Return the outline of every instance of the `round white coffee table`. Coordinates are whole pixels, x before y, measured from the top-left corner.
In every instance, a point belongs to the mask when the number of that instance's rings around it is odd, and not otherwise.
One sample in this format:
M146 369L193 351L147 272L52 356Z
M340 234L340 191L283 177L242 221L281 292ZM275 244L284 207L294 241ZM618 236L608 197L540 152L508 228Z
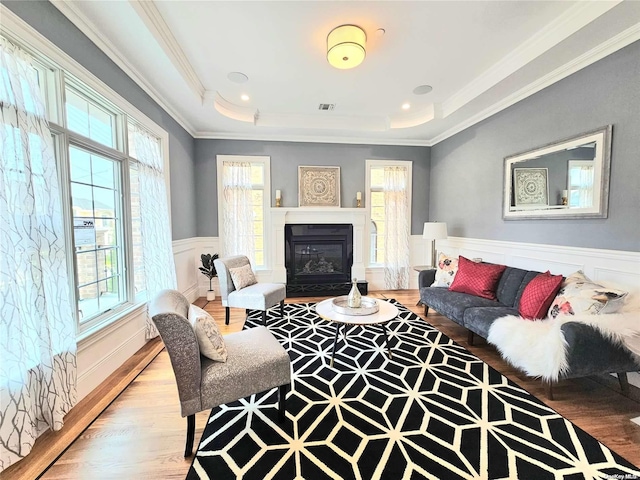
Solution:
M384 335L389 357L392 358L386 326L386 322L396 318L399 312L396 306L383 300L376 299L379 306L378 312L368 315L350 315L339 313L333 309L333 297L318 303L315 307L317 314L322 318L334 322L336 325L333 348L331 358L330 366L333 367L333 363L338 337L340 326L343 326L344 335L346 340L347 327L357 326L380 325Z

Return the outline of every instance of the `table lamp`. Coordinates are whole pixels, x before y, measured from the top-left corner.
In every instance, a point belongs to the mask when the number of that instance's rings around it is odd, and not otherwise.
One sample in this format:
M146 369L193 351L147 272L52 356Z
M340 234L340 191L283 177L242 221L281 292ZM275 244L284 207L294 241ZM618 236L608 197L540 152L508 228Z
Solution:
M448 238L446 222L425 222L424 225L422 238L426 239L430 239L432 242L432 246L431 259L432 265L435 269L437 263L436 258L435 241Z

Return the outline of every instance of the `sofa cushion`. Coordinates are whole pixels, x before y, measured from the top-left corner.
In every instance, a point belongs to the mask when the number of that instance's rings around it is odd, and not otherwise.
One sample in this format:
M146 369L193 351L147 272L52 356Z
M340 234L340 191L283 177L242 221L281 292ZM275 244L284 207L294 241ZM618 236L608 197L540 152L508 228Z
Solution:
M518 315L518 310L512 307L500 306L495 306L491 307L472 307L465 310L464 315L464 321L463 326L484 338L487 338L491 324L498 318L509 315Z
M463 293L455 292L446 289L438 288L424 287L420 289L420 296L422 303L432 308L439 313L460 324L463 325L465 310L471 307L493 307L501 305L498 302Z
M474 295L491 300L496 300L496 288L501 277L504 271L507 267L504 265L498 265L482 263L476 263L460 255L458 271L449 289L452 291Z
M521 294L528 283L540 273L512 267L507 267L499 281L496 291L496 297L501 304L517 308Z
M519 302L518 311L523 318L534 320L547 317L547 312L557 293L560 288L563 279L562 275L551 275L548 270L547 272L539 274L532 280L528 284L525 288Z

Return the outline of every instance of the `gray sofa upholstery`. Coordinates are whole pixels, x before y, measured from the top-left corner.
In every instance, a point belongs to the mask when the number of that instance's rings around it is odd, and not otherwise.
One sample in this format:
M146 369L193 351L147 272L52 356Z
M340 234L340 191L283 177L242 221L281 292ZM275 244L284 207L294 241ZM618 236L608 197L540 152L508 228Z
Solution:
M420 301L425 307L425 317L431 308L467 329L469 333L468 340L472 346L474 334L487 338L491 324L498 318L508 315L519 315L518 306L525 287L539 272L507 267L500 279L496 291L497 300L490 300L463 293L453 292L441 287L430 287L435 277L436 269L421 271L419 277ZM636 371L640 368L631 354L622 347L611 343L598 331L587 325L576 322L568 322L561 326L567 345L567 356L569 368L561 378L574 378L598 374L617 373L623 393L628 391L628 382L625 372ZM547 384L547 395L552 398L551 384Z

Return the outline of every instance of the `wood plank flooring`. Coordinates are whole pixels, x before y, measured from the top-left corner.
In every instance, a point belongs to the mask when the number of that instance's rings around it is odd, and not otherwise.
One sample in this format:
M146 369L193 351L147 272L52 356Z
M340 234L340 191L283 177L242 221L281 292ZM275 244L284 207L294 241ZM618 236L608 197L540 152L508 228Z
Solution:
M143 478L166 479L184 479L192 459L183 457L187 420L181 417L176 386L167 353L163 350L149 365L98 417L40 478L47 479L117 479L122 480ZM478 338L474 347L467 344L467 330L431 311L426 320L553 408L561 414L640 468L640 426L633 424L629 419L640 416L640 403L621 395L615 381L584 379L562 381L554 390L555 401L545 400L542 382L527 377L504 362L493 347ZM207 303L205 299L199 299L197 303L213 315L224 334L241 330L244 323L244 310L232 309L230 325L224 326L224 309L218 300ZM415 306L418 296L417 290L373 292L368 295L380 298L394 298L425 319L423 308ZM208 411L196 415L196 432L195 445L197 445L208 417ZM322 300L327 297L287 298L290 303ZM4 480L36 477L20 476L5 470L0 476ZM37 460L28 458L16 465Z

